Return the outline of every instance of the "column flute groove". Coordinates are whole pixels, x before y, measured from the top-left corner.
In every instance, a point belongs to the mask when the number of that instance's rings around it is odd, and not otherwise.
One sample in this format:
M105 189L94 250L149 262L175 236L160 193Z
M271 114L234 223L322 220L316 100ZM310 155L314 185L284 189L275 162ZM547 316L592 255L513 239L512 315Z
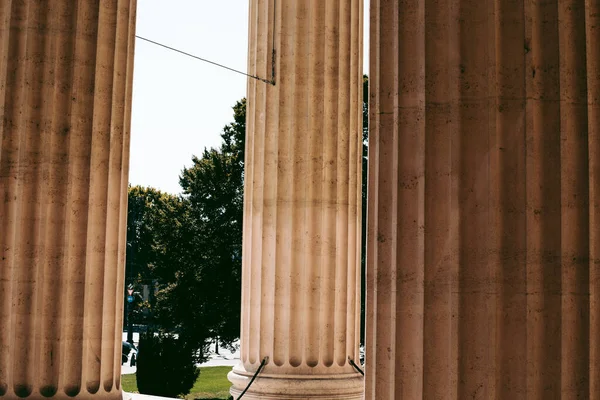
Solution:
M374 0L371 4L371 92L367 266L367 320L366 399L422 398L427 399L495 399L600 398L599 294L598 155L598 59L598 0L509 0ZM411 191L404 176L419 176ZM415 72L423 65L424 85ZM422 217L424 234L414 229ZM424 137L415 141L415 131ZM424 164L422 178L417 172Z
M133 48L136 0L89 1L69 0L23 2L0 0L0 107L3 117L0 135L0 317L0 395L7 399L76 398L121 399L120 365L126 211Z
M358 337L356 330L360 316L356 303L357 290L356 279L360 261L357 257L360 240L360 176L361 136L358 101L362 83L359 36L362 1L335 1L282 2L271 0L250 0L249 73L261 76L270 76L272 47L275 43L276 61L275 86L254 80L248 82L248 102L245 194L242 319L242 363L228 375L233 384L231 391L237 397L265 357L269 361L245 397L253 398L362 398L362 379L349 363L347 358L358 359Z
M585 20L586 32L586 42L588 122L589 135L588 139L590 186L590 227L600 226L600 79L596 79L600 74L600 41L596 39L600 36L600 1L587 1ZM590 276L590 346L589 350L590 364L590 400L600 400L600 341L595 338L600 338L600 231L592 228L590 232L590 256L589 260Z

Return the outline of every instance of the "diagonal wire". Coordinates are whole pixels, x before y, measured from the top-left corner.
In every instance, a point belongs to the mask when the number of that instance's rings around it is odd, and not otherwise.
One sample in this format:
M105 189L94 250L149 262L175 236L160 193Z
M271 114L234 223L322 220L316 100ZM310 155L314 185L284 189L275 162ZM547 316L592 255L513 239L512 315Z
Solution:
M350 363L360 374L364 376L365 375L363 370L358 366L350 356L348 356L348 359Z
M205 59L183 51L160 43L146 38L138 35L136 35L136 38L179 53L201 61L209 63L214 65L251 78L256 79L263 82L268 84L275 85L275 83L273 80L269 80L237 70L215 62Z
M240 400L246 393L262 369L266 364L268 361L268 357L264 357L259 367L255 373L247 386L244 390L236 400Z

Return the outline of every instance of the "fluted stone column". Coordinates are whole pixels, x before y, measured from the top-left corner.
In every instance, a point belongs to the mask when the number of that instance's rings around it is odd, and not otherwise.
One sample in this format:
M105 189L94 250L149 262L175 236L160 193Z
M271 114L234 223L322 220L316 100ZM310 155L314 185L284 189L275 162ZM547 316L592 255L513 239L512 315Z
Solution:
M275 58L275 86L254 79L248 82L242 301L241 364L230 373L234 398L244 389L265 356L269 361L244 398L253 399L362 399L363 380L347 359L358 360L360 308L360 260L361 170L362 0L292 1L250 0L249 72L271 80L273 53Z
M76 398L95 399L120 399L122 395L120 383L121 343L129 145L129 131L135 15L135 0L58 0L34 1L0 0L0 209L0 399Z
M600 127L600 2L596 0L428 0L390 1L376 0L371 2L371 89L369 167L369 224L368 229L366 399L600 399L600 230L600 159L598 134Z

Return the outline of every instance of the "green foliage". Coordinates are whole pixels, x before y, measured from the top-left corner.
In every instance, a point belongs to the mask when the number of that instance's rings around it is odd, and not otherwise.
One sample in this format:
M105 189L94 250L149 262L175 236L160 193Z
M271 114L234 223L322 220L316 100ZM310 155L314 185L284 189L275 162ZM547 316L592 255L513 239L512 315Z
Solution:
M224 127L222 134L222 145L217 149L205 149L201 157L192 157L192 165L183 169L180 178L183 194L179 196L169 195L151 188L132 187L129 191L127 281L156 285L158 291L149 304L152 314L151 323L165 332L175 332L199 350L200 360L210 340L217 337L224 346L230 344L239 337L240 311L244 152L245 146L245 116L246 102L244 98L234 106L234 122ZM136 303L135 310L145 306Z
M183 340L170 335L158 335L151 332L141 335L139 346L140 351L137 358L137 367L136 376L139 393L165 397L176 397L189 394L201 371L196 366L195 348Z
M158 291L148 304L135 303L134 310L145 308L151 310L152 319L148 321L166 332L176 332L189 343L197 348L200 360L209 342L216 337L225 346L239 338L243 209L243 197L246 103L244 99L234 105L234 121L223 129L221 146L216 149L205 149L200 157L193 156L191 165L183 169L179 180L184 194L177 196L163 193L151 188L132 187L129 191L129 213L127 237L127 282L156 285ZM363 190L362 235L363 243L361 266L364 277L365 261L368 117L368 78L363 76ZM363 311L364 315L364 283L363 279ZM361 342L365 336L361 332Z
M219 149L205 150L201 158L193 157L191 166L183 170L180 179L185 199L189 205L190 218L194 221L191 227L190 237L193 247L189 252L193 255L188 266L196 265L192 271L185 270L181 271L186 280L176 282L180 290L189 290L192 284L197 306L186 311L185 328L195 335L204 330L205 337L217 338L226 345L239 338L240 313L242 228L243 220L243 181L245 138L246 103L244 98L234 106L234 122L224 128L222 135L223 142ZM178 293L174 298L180 296L182 300L188 301L189 297L184 293Z
M129 315L133 323L140 324L152 323L151 315L155 300L151 289L149 302L143 302L141 297L142 285L153 287L157 281L166 279L161 274L167 274L169 279L173 276L175 270L172 257L176 254L181 236L181 216L185 211L185 202L179 197L159 191L153 188L135 186L128 189L128 213L126 259L126 284L133 284L136 294Z
M229 390L231 385L227 378L227 374L231 371L231 367L227 366L219 366L215 367L200 367L200 374L186 398L198 400L225 400L230 398ZM121 376L122 387L125 392L132 393L139 392L134 374Z

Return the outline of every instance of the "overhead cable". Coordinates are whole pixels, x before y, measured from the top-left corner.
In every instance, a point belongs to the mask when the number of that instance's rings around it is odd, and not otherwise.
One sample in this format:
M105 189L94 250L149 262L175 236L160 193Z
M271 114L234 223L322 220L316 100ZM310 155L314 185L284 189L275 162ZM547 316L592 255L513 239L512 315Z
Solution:
M138 35L136 35L136 38L170 50L204 62L209 63L214 65L251 78L256 79L263 82L268 84L275 85L274 79L270 80L265 79L257 76L246 73L213 61L208 60L200 57L166 45L146 38ZM273 75L274 73L274 66L273 68Z

